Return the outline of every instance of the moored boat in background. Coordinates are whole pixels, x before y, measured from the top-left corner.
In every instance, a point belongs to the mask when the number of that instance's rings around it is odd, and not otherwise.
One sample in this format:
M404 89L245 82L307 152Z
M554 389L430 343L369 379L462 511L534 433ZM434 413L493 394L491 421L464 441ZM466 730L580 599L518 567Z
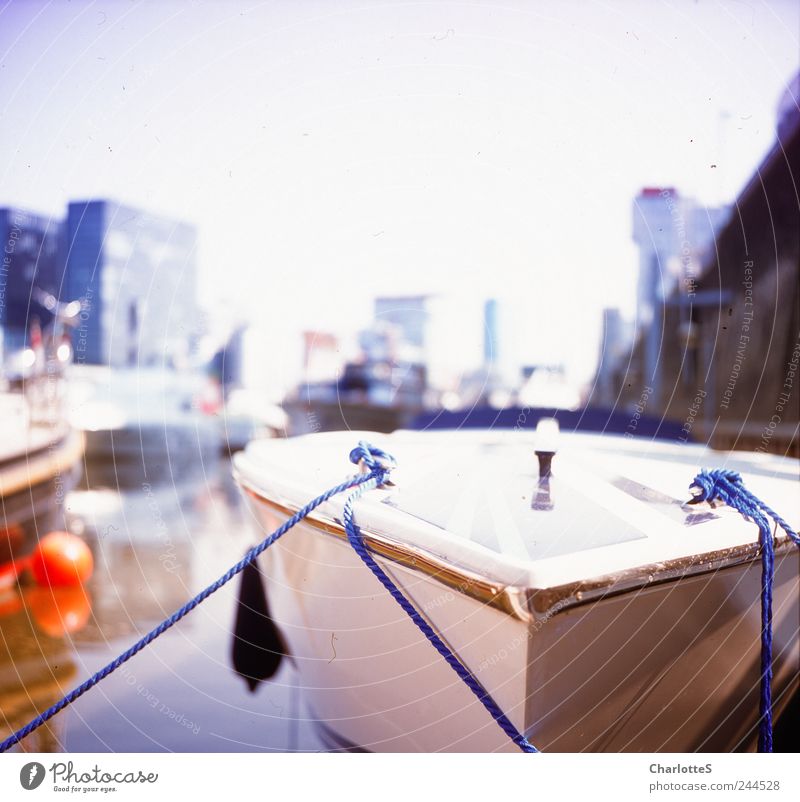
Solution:
M314 381L307 379L283 400L282 405L288 417L288 435L297 435L338 430L372 431L386 433L410 426L411 421L424 410L427 385L427 372L416 351L402 346L397 340L397 332L390 326L378 326L360 333L361 352L358 358L344 364L335 378ZM311 359L306 353L306 363Z
M197 373L178 371L167 367L118 369L92 365L78 365L71 369L68 412L71 423L85 434L86 442L86 468L90 483L95 475L106 481L109 473L124 484L135 484L144 481L164 481L187 472L198 473L216 464L222 449L222 434L217 419L197 409L197 401L204 387L205 377Z
M31 499L38 497L42 486L56 484L61 499L74 482L84 450L84 437L70 425L65 408L67 382L66 373L72 357L72 351L60 325L51 326L43 333L36 321L31 329L29 346L4 356L0 378L0 496L4 503L17 494L28 493Z

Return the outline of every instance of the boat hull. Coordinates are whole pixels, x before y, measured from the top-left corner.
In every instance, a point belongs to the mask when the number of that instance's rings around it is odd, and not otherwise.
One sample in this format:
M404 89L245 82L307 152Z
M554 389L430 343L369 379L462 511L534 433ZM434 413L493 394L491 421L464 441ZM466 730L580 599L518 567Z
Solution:
M222 438L219 430L213 421L188 416L185 421L140 424L111 429L85 430L86 446L86 460L85 469L89 486L111 482L131 487L144 482L172 481L187 474L198 474L216 465L222 452Z
M541 749L549 751L725 751L754 749L757 737L760 631L760 562L755 561L633 589L617 595L558 603L543 613L502 610L434 573L379 557L382 566L479 679L511 719ZM490 717L343 540L314 522L300 524L260 558L272 614L298 667L309 703L334 745L378 751L517 751ZM774 596L774 697L778 714L796 685L798 670L798 556L795 548L777 559ZM262 533L269 533L285 519L285 512L255 493L246 494Z

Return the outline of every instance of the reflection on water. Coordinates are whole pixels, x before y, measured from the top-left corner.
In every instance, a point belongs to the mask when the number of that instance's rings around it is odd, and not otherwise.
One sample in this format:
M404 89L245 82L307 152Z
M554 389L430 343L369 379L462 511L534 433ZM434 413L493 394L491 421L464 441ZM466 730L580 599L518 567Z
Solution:
M91 485L72 489L60 505L52 488L46 488L36 497L3 500L0 564L29 551L38 536L54 529L68 529L89 543L95 558L95 573L85 589L49 589L0 583L0 737L5 737L113 658L237 561L253 541L227 461L203 476L157 484L139 479L121 484L119 474L91 475ZM254 645L267 650L268 659L263 666L237 642L239 674L232 665L233 626L237 616L236 602L240 581L238 577L112 675L21 744L26 751L190 751L315 750L324 748L307 714L290 660L277 660L272 643ZM245 579L253 592L259 581L258 573Z

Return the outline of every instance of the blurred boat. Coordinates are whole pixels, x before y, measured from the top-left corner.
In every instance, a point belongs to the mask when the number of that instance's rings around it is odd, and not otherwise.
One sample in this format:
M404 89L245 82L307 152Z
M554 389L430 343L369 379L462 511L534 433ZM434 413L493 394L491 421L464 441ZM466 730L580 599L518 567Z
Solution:
M4 502L18 494L32 494L36 487L55 482L67 487L73 483L73 474L78 470L83 452L83 440L82 435L64 423L56 425L38 425L32 422L25 398L18 394L0 393L0 428L2 432L0 439L0 497Z
M356 398L348 396L337 400L307 399L296 398L284 401L282 405L287 415L289 434L293 436L312 433L348 430L360 431L367 430L383 433L388 433L407 427L421 411L421 406L383 405L371 403L365 398Z
M360 332L361 354L357 360L346 363L337 379L326 381L306 381L281 404L288 417L288 435L297 435L327 431L352 430L364 430L386 433L407 427L423 409L427 383L426 367L413 353L406 353L395 341L395 333L391 327L379 327Z
M359 526L377 561L531 741L545 751L642 751L673 752L751 750L756 746L760 667L760 564L757 527L726 506L687 505L688 487L701 466L740 470L748 487L797 527L800 522L799 461L760 454L721 454L697 446L582 433L562 433L557 445L544 443L552 424L541 424L538 436L517 431L399 432L390 436L360 435L396 456L399 465L397 487L369 492L355 507ZM302 676L309 704L333 748L384 751L515 751L514 747L350 548L342 526L342 495L326 503L260 557L271 613ZM254 443L234 458L235 474L264 537L316 494L342 481L348 470L347 454L359 436L349 432ZM774 698L777 717L798 683L798 550L786 538L777 537L774 594Z
M91 481L93 474L102 482L118 480L125 486L144 481L162 481L187 472L196 473L216 464L222 445L221 433L215 417L199 412L195 402L202 392L205 378L198 374L158 368L112 369L100 366L73 366L70 375L69 413L72 424L84 433L86 440L86 469Z
M266 403L253 392L238 387L229 393L218 414L223 450L230 454L245 448L248 442L258 439L273 437L284 436L288 425L287 413L278 405Z
M63 496L74 481L84 449L84 437L70 425L65 412L66 372L73 354L58 317L43 333L36 321L31 326L29 346L4 356L0 376L0 499L5 505L17 494L29 495L31 500L39 497L41 486L54 484Z
M354 363L346 365L341 377L335 382L308 383L302 386L294 396L284 401L282 405L288 417L288 429L291 436L325 431L356 430L388 433L408 426L423 408L423 397L425 386L424 368L419 365L397 365L382 363Z

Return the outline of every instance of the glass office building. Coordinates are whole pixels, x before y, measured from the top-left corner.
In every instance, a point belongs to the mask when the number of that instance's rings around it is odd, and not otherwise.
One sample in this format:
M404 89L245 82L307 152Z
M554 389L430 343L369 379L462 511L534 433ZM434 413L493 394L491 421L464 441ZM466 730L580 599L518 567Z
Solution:
M108 365L112 367L179 365L189 357L195 345L197 318L195 251L197 234L191 225L106 200L69 203L66 227L66 278L62 297L84 299L81 323L73 337L76 363Z
M3 331L4 350L7 354L26 345L31 325L35 319L44 327L52 320L52 304L47 300L59 297L63 275L60 237L62 233L62 222L17 208L1 208L0 213L0 240L2 251L0 262L0 325Z

